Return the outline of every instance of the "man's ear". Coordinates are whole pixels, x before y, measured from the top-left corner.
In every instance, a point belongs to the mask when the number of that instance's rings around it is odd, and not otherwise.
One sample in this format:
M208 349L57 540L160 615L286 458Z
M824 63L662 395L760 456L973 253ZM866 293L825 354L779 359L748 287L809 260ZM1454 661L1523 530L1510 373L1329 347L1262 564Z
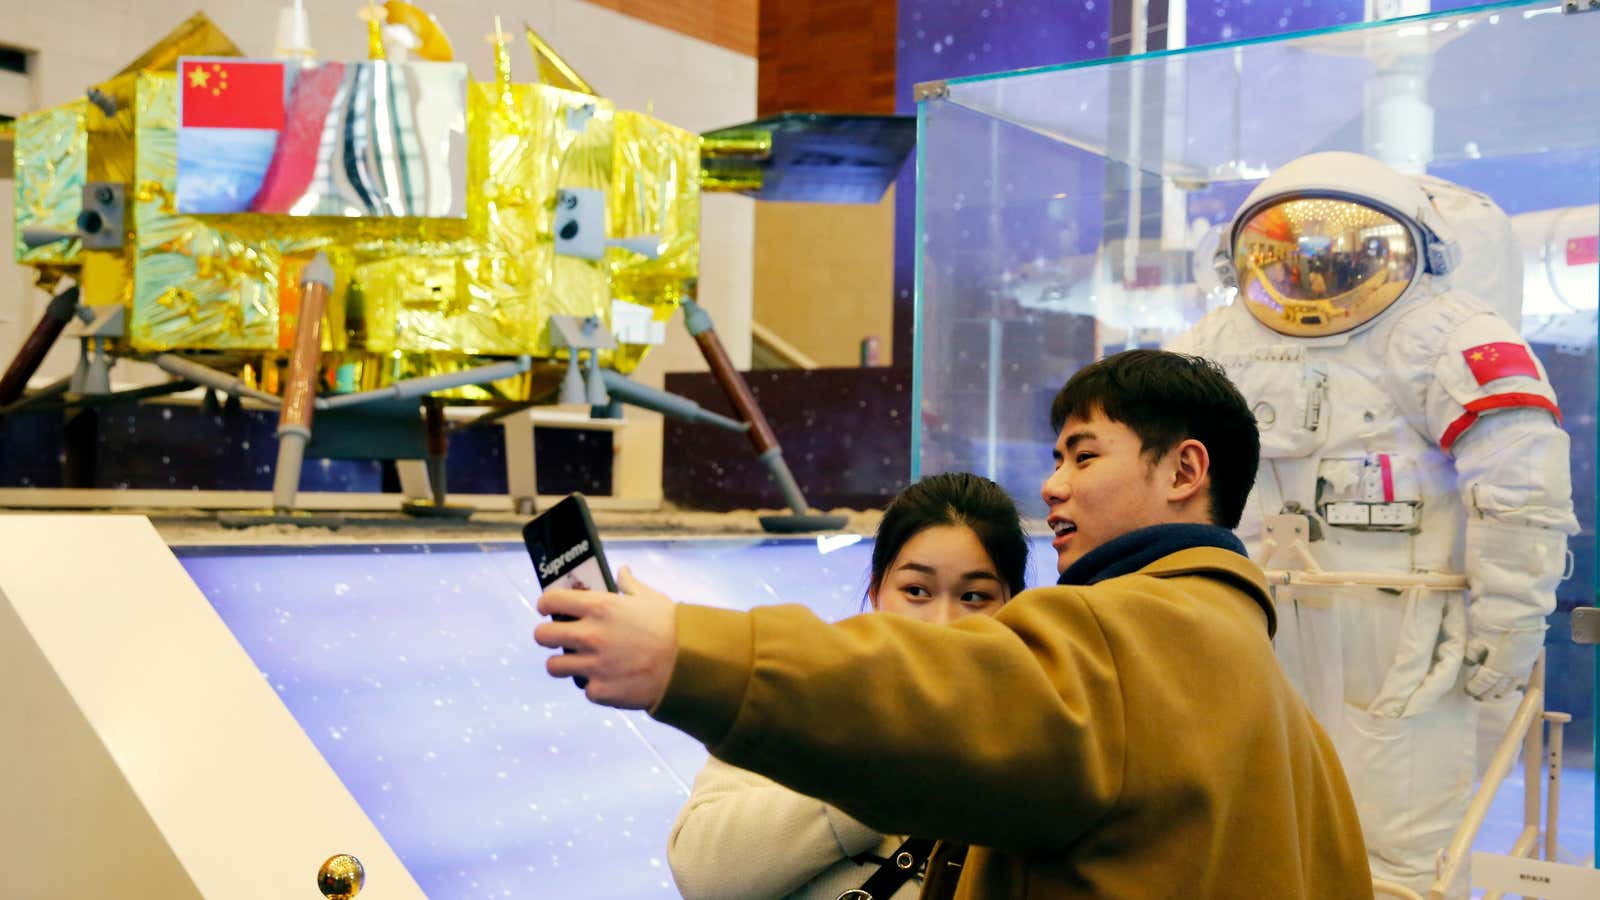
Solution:
M1172 451L1174 462L1171 487L1167 498L1169 502L1181 504L1189 502L1198 495L1204 500L1210 499L1203 491L1210 468L1209 454L1203 443L1191 438L1183 441Z

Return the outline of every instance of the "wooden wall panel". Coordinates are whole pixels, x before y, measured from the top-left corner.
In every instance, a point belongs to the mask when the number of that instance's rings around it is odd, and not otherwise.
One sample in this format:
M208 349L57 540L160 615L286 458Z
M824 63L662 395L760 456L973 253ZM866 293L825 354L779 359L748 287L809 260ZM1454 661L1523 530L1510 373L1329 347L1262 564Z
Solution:
M752 57L757 55L757 10L760 0L586 0L594 5L604 7Z
M862 338L878 337L883 360L889 358L893 320L893 202L886 200L876 205L759 204L756 213L753 318L825 366L852 366L858 363ZM893 114L895 105L897 18L894 0L762 0L760 10L757 103L761 117L790 111L811 112ZM828 298L819 310L816 298Z
M761 0L758 36L758 113L763 116L784 111L800 111L891 114L895 106L897 4L891 0Z

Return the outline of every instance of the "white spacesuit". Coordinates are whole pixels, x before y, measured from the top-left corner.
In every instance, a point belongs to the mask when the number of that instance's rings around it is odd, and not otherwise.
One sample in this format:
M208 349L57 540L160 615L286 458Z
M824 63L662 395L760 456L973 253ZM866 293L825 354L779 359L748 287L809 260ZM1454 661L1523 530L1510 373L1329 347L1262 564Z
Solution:
M1567 562L1566 537L1578 530L1570 499L1569 443L1546 371L1513 327L1521 286L1520 263L1503 213L1486 198L1438 179L1406 176L1357 153L1318 153L1290 162L1264 181L1244 202L1218 255L1219 270L1239 288L1234 302L1209 314L1170 347L1221 362L1256 413L1261 435L1261 467L1238 533L1261 563L1263 516L1302 511L1314 521L1311 555L1323 570L1465 574L1469 591L1402 591L1379 588L1278 587L1277 655L1340 751L1363 821L1374 876L1425 892L1435 875L1436 859L1465 814L1475 775L1475 732L1482 701L1506 700L1527 681Z

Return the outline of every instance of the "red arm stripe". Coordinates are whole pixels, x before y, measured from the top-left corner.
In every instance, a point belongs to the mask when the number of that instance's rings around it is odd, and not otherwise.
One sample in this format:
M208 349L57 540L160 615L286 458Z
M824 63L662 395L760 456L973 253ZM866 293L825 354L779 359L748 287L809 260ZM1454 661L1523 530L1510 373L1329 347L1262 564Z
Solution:
M1440 439L1440 447L1448 452L1456 441L1479 417L1481 413L1493 410L1518 407L1531 407L1545 409L1553 415L1558 423L1562 421L1562 415L1557 405L1549 399L1540 395L1525 393L1504 393L1481 398L1466 404L1464 414L1449 425Z

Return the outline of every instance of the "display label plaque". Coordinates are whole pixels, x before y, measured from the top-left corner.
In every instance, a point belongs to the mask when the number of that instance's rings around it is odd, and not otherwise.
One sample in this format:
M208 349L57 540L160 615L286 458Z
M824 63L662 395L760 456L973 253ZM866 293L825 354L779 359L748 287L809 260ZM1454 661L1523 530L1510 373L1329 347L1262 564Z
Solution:
M1471 859L1471 883L1472 887L1552 900L1592 900L1600 895L1600 870L1538 860L1532 860L1487 853L1473 853Z

